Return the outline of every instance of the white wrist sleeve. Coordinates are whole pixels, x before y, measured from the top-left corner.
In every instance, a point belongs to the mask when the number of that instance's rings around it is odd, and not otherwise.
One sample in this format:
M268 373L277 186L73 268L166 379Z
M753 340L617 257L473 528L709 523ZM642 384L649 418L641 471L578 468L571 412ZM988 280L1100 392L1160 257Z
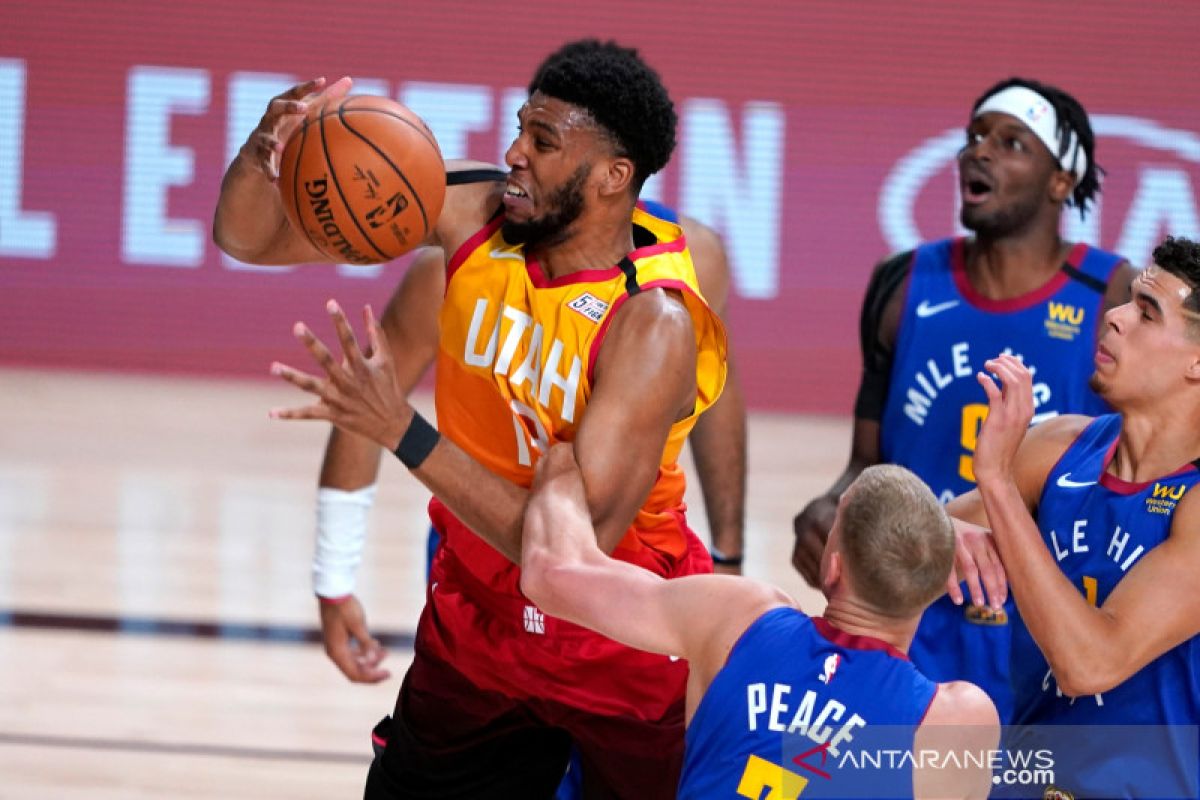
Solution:
M339 598L354 593L355 574L362 557L366 536L368 515L376 493L376 486L372 485L355 491L346 491L329 488L320 488L317 497L316 544L312 564L313 588L316 595L327 598Z

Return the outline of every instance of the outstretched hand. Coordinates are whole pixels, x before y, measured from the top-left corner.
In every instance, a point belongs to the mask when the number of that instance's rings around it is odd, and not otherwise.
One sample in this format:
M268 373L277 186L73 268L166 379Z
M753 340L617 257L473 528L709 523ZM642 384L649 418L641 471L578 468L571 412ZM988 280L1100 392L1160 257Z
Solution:
M339 363L325 344L302 321L296 324L294 332L324 372L324 379L278 362L271 364L271 373L317 397L317 402L307 406L271 409L270 418L290 420L325 420L344 430L372 440L389 450L396 448L414 414L398 381L390 349L369 305L363 308L369 346L365 353L360 347L351 327L336 301L330 300L327 306L345 358Z
M292 87L271 100L257 127L242 147L241 154L252 165L273 181L278 179L280 158L287 141L303 121L309 110L317 105L339 100L349 92L353 82L346 76L327 86L325 78L320 77Z
M988 398L989 412L980 430L974 457L974 471L978 484L1011 476L1013 461L1033 417L1032 375L1019 359L1010 355L1001 355L986 362L985 369L1000 380L999 388L991 374L981 372L976 375Z

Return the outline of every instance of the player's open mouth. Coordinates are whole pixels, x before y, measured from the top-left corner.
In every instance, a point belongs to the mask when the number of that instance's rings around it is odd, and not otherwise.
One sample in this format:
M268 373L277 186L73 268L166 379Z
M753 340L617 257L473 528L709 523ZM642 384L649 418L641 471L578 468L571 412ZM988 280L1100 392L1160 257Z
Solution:
M979 177L968 177L964 176L960 183L962 197L963 203L974 204L981 203L985 201L991 196L993 188L990 182Z
M507 212L519 211L523 211L527 213L532 210L532 202L524 189L510 181L507 184L502 200Z

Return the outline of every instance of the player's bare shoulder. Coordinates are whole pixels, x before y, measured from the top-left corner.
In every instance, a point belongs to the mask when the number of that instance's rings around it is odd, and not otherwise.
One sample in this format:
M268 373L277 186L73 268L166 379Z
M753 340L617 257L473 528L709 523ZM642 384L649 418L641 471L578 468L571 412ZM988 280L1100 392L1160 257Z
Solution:
M1197 484L1187 491L1176 507L1172 519L1170 537L1185 536L1193 539L1200 536L1200 484Z
M504 177L508 171L490 163L464 160L448 160L446 164L448 183L444 205L435 230L434 244L438 244L449 254L454 253L459 247L488 223L499 209L505 188Z

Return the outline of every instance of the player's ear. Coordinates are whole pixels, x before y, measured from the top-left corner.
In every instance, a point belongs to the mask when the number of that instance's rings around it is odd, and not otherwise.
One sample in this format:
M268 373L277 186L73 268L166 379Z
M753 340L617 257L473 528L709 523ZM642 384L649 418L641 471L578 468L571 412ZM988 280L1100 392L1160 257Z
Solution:
M635 169L633 162L626 156L616 156L608 159L604 162L604 172L600 181L600 189L602 194L608 196L626 193L630 193L634 177Z
M824 568L821 578L822 591L827 598L832 595L842 579L842 573L841 556L840 552L836 550L826 553Z
M1200 384L1200 331L1193 330L1189 329L1189 339L1193 344L1191 361L1185 372L1186 379L1196 384ZM1195 327L1200 328L1200 323L1194 322L1188 322L1189 328Z
M1051 179L1049 189L1051 198L1056 204L1061 205L1070 197L1076 183L1075 176L1071 173L1064 170L1056 170Z

